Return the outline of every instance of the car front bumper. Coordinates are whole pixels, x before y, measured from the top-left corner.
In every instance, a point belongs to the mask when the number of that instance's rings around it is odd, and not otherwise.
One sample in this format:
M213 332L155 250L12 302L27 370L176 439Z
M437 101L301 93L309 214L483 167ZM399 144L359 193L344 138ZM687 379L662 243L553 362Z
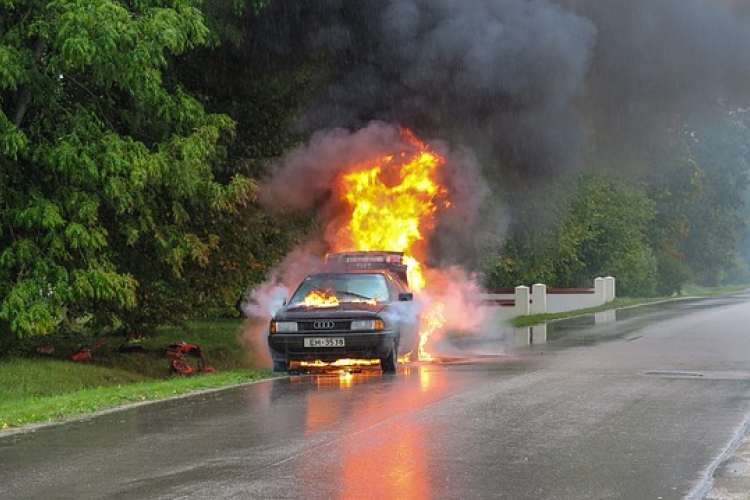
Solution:
M387 331L375 333L371 332L354 333L350 332L344 333L331 333L326 335L301 333L285 334L276 333L268 335L268 343L272 358L276 361L312 361L319 360L323 362L333 362L339 359L349 358L354 359L380 359L388 356L397 337L396 333ZM344 338L344 347L305 347L304 338L321 338L323 337Z

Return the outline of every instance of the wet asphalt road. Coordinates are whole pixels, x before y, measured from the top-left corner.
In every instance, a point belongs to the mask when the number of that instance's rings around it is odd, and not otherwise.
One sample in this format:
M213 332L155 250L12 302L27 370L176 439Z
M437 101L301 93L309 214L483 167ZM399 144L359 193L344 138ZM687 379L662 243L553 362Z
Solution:
M125 499L187 498L330 499L358 498L429 499L478 498L519 499L664 499L703 498L721 461L744 434L750 412L750 295L717 299L686 300L549 324L546 332L507 331L487 340L465 339L446 349L440 362L404 366L393 376L376 371L302 375L128 409L76 422L0 437L0 498L92 498Z

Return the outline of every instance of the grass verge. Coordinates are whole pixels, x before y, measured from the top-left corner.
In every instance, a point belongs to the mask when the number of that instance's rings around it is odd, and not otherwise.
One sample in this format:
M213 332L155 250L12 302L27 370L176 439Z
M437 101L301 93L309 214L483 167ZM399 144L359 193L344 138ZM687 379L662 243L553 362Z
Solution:
M138 402L157 400L195 392L247 383L274 376L270 370L258 367L256 349L241 342L244 323L239 320L218 320L214 321L193 321L183 327L161 328L155 335L145 338L137 351L122 352L123 338L63 336L17 340L2 346L0 361L0 430L32 424L65 420L77 416ZM165 357L164 348L169 344L182 341L199 346L209 362L218 372L191 376L180 376L169 373L170 359ZM98 345L92 352L91 358L80 362L73 362L70 357L83 345ZM42 345L53 353L39 354L36 349ZM195 365L195 359L185 358L191 364Z
M36 423L60 421L81 415L130 404L163 399L210 389L218 389L271 377L271 370L232 370L232 371L193 377L178 377L167 380L140 382L123 385L103 386L76 390L55 395L40 396L28 395L0 401L0 430Z

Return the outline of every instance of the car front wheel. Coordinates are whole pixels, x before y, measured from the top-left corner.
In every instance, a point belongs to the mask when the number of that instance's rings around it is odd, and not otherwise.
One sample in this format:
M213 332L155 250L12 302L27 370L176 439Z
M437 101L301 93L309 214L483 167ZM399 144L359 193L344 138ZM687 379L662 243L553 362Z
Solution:
M395 372L397 363L397 347L395 343L393 343L389 353L386 357L380 359L381 368L383 372Z

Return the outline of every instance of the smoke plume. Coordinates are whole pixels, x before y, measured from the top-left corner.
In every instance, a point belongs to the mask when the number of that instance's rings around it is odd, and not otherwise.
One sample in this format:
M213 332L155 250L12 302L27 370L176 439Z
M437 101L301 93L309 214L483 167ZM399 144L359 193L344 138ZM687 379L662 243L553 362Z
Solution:
M708 121L715 113L750 104L750 8L744 0L356 0L315 0L271 0L252 21L250 42L246 48L249 57L290 64L315 58L321 77L315 83L323 89L296 120L300 130L312 139L283 158L261 186L263 204L281 210L318 211L322 227L336 227L337 204L330 196L330 181L345 168L407 147L394 124L408 127L448 158L445 182L450 186L456 210L440 214L430 245L432 264L470 263L477 252L479 230L500 233L513 228L513 219L528 205L527 189L549 189L550 179L562 181L585 160L621 170L650 159L669 146L687 121ZM537 204L553 198L536 195Z
M575 104L583 89L597 30L590 20L545 0L422 0L297 2L280 0L272 3L258 29L257 40L263 40L267 50L280 56L324 51L341 63L333 69L336 75L319 101L306 112L300 123L307 131L339 127L357 129L374 120L400 124L416 130L418 134L444 138L451 144L464 146L503 165L530 176L573 167L584 137Z
M493 192L502 196L564 176L594 154L612 163L614 153L631 152L616 169L665 149L668 135L688 120L706 120L718 106L747 106L750 99L750 9L744 0L400 0L316 1L277 0L270 2L253 24L252 53L273 60L299 61L314 54L327 54L322 94L299 118L299 124L306 132L341 127L356 131L375 119L410 127L420 136L439 137L454 149L467 148L478 158Z
M245 323L242 341L249 347L248 352L252 352L259 358L252 361L262 365L271 365L271 360L265 343L267 334L268 322L273 316L285 303L291 293L307 275L323 268L323 262L321 255L325 254L325 249L320 249L318 241L311 241L290 252L283 260L271 273L265 281L250 291L246 300L242 305L243 316L252 320Z
M709 121L716 112L723 112L730 106L746 107L750 99L750 87L747 83L750 76L750 4L742 1L716 0L668 0L655 2L648 0L621 2L614 0L560 0L560 4L595 24L599 30L590 65L584 111L592 122L599 148L620 153L628 151L631 159L638 155L654 155L665 148L666 136L690 120L694 124Z

